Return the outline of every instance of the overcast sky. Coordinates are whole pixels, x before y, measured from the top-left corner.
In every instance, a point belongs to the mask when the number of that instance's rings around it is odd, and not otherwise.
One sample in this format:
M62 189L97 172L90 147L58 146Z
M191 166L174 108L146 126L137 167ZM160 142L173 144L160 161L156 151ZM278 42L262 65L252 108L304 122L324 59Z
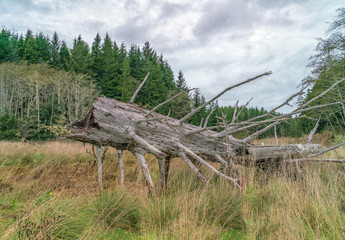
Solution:
M345 7L343 0L221 0L203 0L199 1L177 0L164 1L154 0L103 0L99 1L83 0L0 0L0 26L23 33L29 28L35 33L41 31L51 36L55 30L71 47L72 39L80 34L91 45L97 31L103 38L106 32L118 43L124 42L128 47L133 43L141 46L148 40L156 51L163 54L177 75L178 71L182 70L189 86L199 88L207 100L229 86L266 71L272 70L274 74L228 92L219 100L220 105L232 105L238 100L243 104L253 96L252 106L264 107L268 109L280 103L296 91L301 80L308 75L311 69L305 68L317 42L315 38L324 36L325 32L335 15L335 9ZM282 111L290 110L286 108Z

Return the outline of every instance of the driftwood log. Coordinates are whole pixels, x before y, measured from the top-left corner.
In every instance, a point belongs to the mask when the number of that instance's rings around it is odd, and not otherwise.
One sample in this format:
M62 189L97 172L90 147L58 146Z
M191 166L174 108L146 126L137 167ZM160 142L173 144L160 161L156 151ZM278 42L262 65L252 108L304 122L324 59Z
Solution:
M207 127L208 116L204 125L198 127L184 122L198 111L218 98L227 91L271 73L267 72L227 88L215 97L179 120L153 112L159 107L176 97L171 98L152 110L145 109L133 103L134 99L140 88L147 79L148 74L133 96L130 102L126 103L102 96L98 98L85 118L71 125L72 134L68 138L83 142L94 144L99 147L104 146L111 146L119 150L127 150L132 152L136 157L142 169L147 182L150 188L155 188L144 157L145 153L151 153L158 158L162 188L166 184L168 175L170 159L174 157L179 157L187 164L200 180L208 184L206 180L195 165L195 162L203 165L216 174L232 182L236 187L240 188L239 178L230 176L230 171L220 171L208 162L219 162L224 168L237 170L236 164L243 163L243 161L235 161L241 158L246 164L250 161L261 164L269 160L278 162L284 159L303 159L322 150L321 146L316 144L276 146L254 146L250 144L252 140L269 129L297 114L310 110L335 104L339 102L317 106L306 107L313 101L325 94L343 80L338 82L318 96L287 114L272 116L271 114L281 107L289 103L294 97L298 96L301 92L294 94L283 103L261 116L253 118L241 123L236 123L240 110L237 114L237 103L232 121L228 123L224 120L222 131L218 132L212 130L221 126ZM254 127L265 126L256 132L242 139L233 138L232 134Z

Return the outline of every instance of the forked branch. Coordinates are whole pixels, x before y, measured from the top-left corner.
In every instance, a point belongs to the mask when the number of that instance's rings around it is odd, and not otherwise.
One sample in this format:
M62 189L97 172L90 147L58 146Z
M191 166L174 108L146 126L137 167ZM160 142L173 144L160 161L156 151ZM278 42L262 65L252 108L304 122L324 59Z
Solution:
M180 124L184 122L191 117L197 112L206 106L213 102L225 93L230 90L234 88L238 87L242 85L250 82L267 75L271 75L272 74L271 70L270 72L266 72L262 74L256 76L252 78L250 78L244 81L234 85L227 88L210 100L201 105L194 110L192 111L184 117L179 120Z

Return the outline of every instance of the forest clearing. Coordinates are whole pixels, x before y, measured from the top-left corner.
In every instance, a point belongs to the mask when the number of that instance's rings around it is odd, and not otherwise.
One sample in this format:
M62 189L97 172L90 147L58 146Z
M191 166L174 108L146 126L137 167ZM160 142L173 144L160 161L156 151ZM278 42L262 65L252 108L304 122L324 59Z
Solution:
M315 53L311 53L309 38L315 38L324 6L300 2L268 4L264 1L242 2L241 11L225 2L213 3L206 1L196 6L192 3L172 4L155 3L158 7L150 9L150 2L116 5L124 14L100 10L109 3L96 7L90 2L78 21L89 11L97 10L116 18L110 25L105 24L108 19L95 18L96 22L85 21L86 36L71 37L72 26L59 34L49 26L50 37L39 28L36 33L21 26L19 31L3 26L0 32L0 239L9 240L92 239L162 239L208 240L221 239L345 239L345 8L339 8L324 37L316 39ZM52 9L43 1L25 7L56 14L62 7L57 5ZM174 69L163 55L156 51L147 38L175 62ZM5 0L0 6L10 13L13 6ZM311 69L307 74L304 68L306 54L311 54L308 65ZM162 16L174 17L176 21L166 21ZM24 22L37 15L32 13ZM97 34L92 38L90 28ZM40 26L41 18L33 25ZM65 1L64 6L75 1ZM137 12L142 13L129 20Z
M0 234L3 239L67 239L278 239L343 239L345 232L345 164L329 163L300 163L288 164L275 171L258 171L253 168L242 167L242 190L236 192L223 180L201 167L201 171L212 184L211 188L205 187L179 158L172 159L170 176L167 190L158 189L150 196L145 186L145 178L133 154L124 151L125 177L125 186L120 186L120 169L118 164L116 151L110 149L105 155L103 172L104 196L100 195L97 183L97 165L93 156L89 154L91 150L90 146L75 142L63 142L27 143L1 141L0 146L0 215ZM153 156L145 155L154 183L159 186L159 173L157 161ZM330 133L314 135L314 141L321 143L327 147L341 140ZM280 138L281 144L302 143L306 141L306 137L300 139ZM333 158L344 155L345 148L341 147L326 156ZM275 139L265 139L265 144L274 144Z

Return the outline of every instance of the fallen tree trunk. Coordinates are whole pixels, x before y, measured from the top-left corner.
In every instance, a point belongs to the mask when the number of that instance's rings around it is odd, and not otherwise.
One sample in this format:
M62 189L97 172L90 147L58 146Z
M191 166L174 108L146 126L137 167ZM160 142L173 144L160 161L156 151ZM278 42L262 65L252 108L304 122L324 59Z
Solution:
M72 125L73 134L69 135L68 138L101 146L111 146L117 149L123 150L149 152L159 158L174 157L179 157L179 152L182 151L180 144L184 146L197 155L210 161L217 161L216 154L226 159L227 145L222 138L218 138L216 132L210 130L192 134L186 134L191 131L201 128L196 126L188 124L179 124L178 120L155 113L148 119L144 117L149 111L131 103L126 103L103 97L99 97L88 114L83 120L76 122ZM232 150L238 155L246 155L249 157L253 156L258 160L262 160L270 158L296 157L300 157L321 151L321 146L316 144L304 145L299 144L295 145L275 146L252 146L234 138L229 137Z
M153 154L158 160L162 186L167 181L170 159L174 157L180 157L202 181L207 184L207 180L203 177L198 168L194 165L193 161L203 165L219 176L232 182L236 186L240 188L239 179L233 178L210 165L207 161L219 162L225 169L236 168L236 163L248 165L249 160L257 164L268 162L280 163L284 159L301 159L322 152L321 146L316 144L276 146L252 146L249 142L276 125L292 116L306 111L337 104L338 102L310 107L306 106L319 98L345 79L340 80L325 91L291 112L283 115L274 116L270 114L288 103L301 92L292 95L283 103L264 114L253 118L241 123L236 123L239 113L235 112L232 120L229 125L224 117L222 126L223 130L219 132L211 131L219 126L207 127L207 121L212 112L207 118L204 125L199 127L185 123L187 119L194 115L199 110L214 101L227 91L264 76L272 74L267 72L229 87L212 99L194 110L179 120L153 112L159 107L176 97L169 99L150 111L142 108L133 103L135 96L142 87L143 83L138 87L129 104L104 97L99 97L85 118L71 125L72 133L67 138L89 143L99 146L111 146L119 150L129 150L135 155L142 169L147 182L150 188L154 187L144 156L147 152ZM261 125L266 125L254 133L242 139L236 139L231 134ZM143 81L147 81L148 73Z
M140 153L140 162L142 165L143 159L141 156L148 152L154 155L159 159L163 159L175 157L181 157L181 152L193 159L197 156L208 161L217 161L224 165L227 160L227 151L229 146L223 137L218 137L218 133L210 130L191 134L188 133L201 128L199 127L184 123L180 124L178 120L155 113L152 113L150 118L144 118L149 111L144 109L133 103L126 103L103 97L99 97L86 117L80 121L76 122L72 125L72 134L68 138L93 144L99 146L111 146L120 150L128 150L134 153ZM299 158L322 150L320 145L311 144L307 145L265 146L253 146L229 136L228 140L235 155L240 156L244 155L248 158L260 162L270 159L275 159L278 161L284 157ZM149 184L152 185L152 181L144 167Z

